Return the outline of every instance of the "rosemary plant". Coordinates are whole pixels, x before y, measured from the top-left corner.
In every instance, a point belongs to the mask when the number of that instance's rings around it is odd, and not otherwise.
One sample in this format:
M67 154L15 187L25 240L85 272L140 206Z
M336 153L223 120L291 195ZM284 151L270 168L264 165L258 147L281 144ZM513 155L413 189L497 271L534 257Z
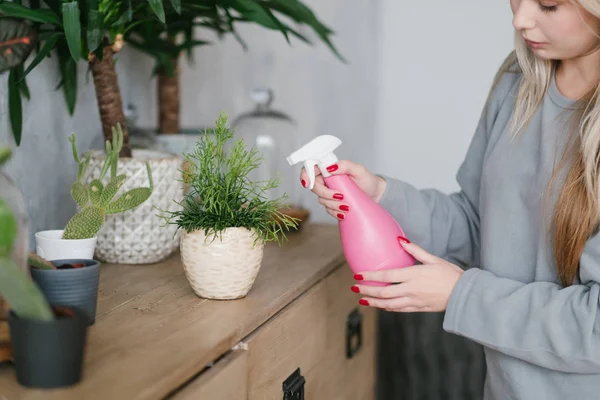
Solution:
M248 150L244 141L240 139L231 146L229 153L227 144L233 137L233 132L226 126L227 116L222 112L217 120L214 135L204 134L197 140L194 151L184 155L189 166L183 172L183 179L191 187L181 203L182 209L177 211L164 211L167 215L163 217L167 223L175 224L189 232L203 230L208 237L216 237L227 227L244 227L255 232L257 241L276 241L279 245L285 237L284 229L296 228L299 220L279 212L287 198L287 193L277 199L267 200L265 192L280 185L281 179L278 175L267 181L253 181L248 178L249 173L261 165L262 157L254 147Z

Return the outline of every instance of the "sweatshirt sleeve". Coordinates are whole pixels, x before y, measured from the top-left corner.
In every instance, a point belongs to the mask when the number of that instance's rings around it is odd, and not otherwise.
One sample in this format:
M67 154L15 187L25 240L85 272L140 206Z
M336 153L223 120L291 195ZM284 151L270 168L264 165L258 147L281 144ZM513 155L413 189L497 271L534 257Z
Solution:
M491 132L499 112L502 103L516 81L515 74L507 74L500 82L492 93L481 115L474 135L468 148L466 156L457 173L457 181L461 190L449 195L434 189L418 189L410 184L384 175L379 175L387 181L386 189L380 201L381 205L390 212L402 227L409 239L417 243L429 252L457 263L469 266L479 265L479 252L480 248L479 231L480 226L479 209L479 197L481 173Z
M443 323L444 330L463 336L490 348L508 355L548 369L569 373L590 374L600 373L600 236L596 235L588 240L580 259L580 283L565 288L553 282L534 282L528 284L498 277L489 272L474 268L464 272L451 294Z

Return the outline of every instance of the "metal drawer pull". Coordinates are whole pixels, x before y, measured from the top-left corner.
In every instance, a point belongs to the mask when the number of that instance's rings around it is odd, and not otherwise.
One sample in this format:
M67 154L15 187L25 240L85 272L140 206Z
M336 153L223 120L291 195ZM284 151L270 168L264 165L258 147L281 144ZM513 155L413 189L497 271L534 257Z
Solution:
M283 400L304 400L304 386L306 381L304 377L300 374L300 368L298 368L282 383L283 391Z
M348 316L347 320L346 335L346 357L350 359L359 351L362 345L362 321L363 317L358 309L354 309Z

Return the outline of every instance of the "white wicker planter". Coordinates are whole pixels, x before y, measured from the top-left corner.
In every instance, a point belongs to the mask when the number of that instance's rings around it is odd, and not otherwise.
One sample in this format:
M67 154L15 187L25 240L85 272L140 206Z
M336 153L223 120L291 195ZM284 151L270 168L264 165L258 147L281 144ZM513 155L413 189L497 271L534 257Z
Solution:
M176 233L176 225L165 225L165 221L159 217L161 210L175 211L181 208L175 201L180 202L184 196L184 188L181 173L183 158L173 154L137 149L133 149L131 158L120 158L118 162L118 174L126 174L128 178L118 192L115 199L125 192L136 187L148 187L149 183L144 161L148 161L151 169L154 187L152 195L138 207L118 214L107 215L105 223L98 234L95 253L95 258L108 263L133 264L146 264L158 262L168 257L179 246L180 233ZM88 182L99 176L105 157L104 152L94 152L83 181ZM110 177L110 171L102 183L107 184Z
M196 294L201 297L211 299L229 300L245 297L253 285L260 268L262 262L264 246L260 240L254 246L255 236L252 231L245 228L231 227L224 230L215 237L211 235L207 237L202 230L189 233L184 232L181 241L181 256L186 276Z

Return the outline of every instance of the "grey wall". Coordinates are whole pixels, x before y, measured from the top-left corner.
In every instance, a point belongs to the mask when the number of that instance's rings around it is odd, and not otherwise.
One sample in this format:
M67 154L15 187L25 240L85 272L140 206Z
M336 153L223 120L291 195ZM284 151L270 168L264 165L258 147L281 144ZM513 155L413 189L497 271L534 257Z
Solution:
M250 48L246 53L232 36L209 47L197 48L195 54L196 63L192 67L183 62L182 83L182 124L185 129L212 126L220 111L226 111L231 118L253 107L248 95L251 88L265 85L274 89L277 98L274 106L287 112L299 121L302 140L326 133L337 135L346 141L338 156L368 163L373 159L373 137L376 115L377 87L376 83L378 2L358 1L349 6L342 0L309 0L308 4L313 7L318 16L336 31L335 43L350 63L345 66L320 42L312 47L296 40L289 46L281 34L249 25L239 31ZM59 81L56 61L52 59L43 61L28 77L33 99L24 105L23 143L6 169L18 183L27 199L32 231L62 228L76 208L69 195L69 187L76 173L67 137L75 131L81 149L102 146L101 131L93 84L84 64L80 64L78 101L74 118L68 115L62 93L53 89ZM139 124L145 127L156 127L156 81L150 77L153 61L135 50L126 47L120 54L117 66L124 103L136 104L139 114ZM7 114L7 73L0 77L0 143L12 143ZM315 221L334 222L308 192L305 198Z

